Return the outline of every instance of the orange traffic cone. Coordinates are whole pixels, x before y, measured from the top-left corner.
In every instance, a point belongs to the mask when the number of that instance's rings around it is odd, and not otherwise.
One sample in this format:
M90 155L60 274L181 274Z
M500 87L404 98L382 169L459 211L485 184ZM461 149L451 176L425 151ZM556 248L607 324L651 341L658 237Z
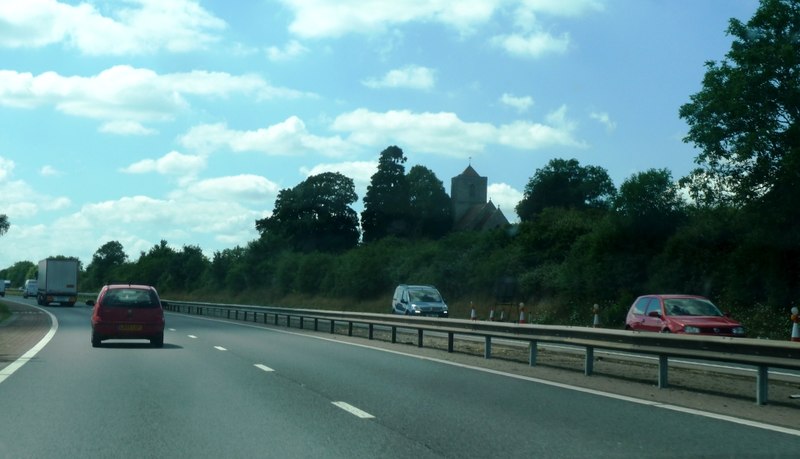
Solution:
M791 320L793 323L791 338L791 342L800 342L800 312L796 306L791 309L792 314L791 316Z

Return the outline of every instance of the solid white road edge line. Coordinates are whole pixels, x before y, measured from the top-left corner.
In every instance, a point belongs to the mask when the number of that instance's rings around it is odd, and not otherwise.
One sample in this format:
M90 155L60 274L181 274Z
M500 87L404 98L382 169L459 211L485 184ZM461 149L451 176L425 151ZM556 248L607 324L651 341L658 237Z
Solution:
M45 347L54 336L58 328L58 320L53 314L37 306L32 306L49 315L51 320L51 328L47 333L38 343L19 358L1 370L0 371L0 383L1 383L35 356L39 351Z
M262 364L254 364L254 366L266 372L271 372L275 371L275 370Z
M332 404L360 418L365 419L370 419L374 418L374 416L359 409L345 402L340 401L336 402L332 402Z
M759 422L693 409L621 395L556 382L498 371L439 359L375 347L363 344L347 342L320 336L315 336L308 333L300 333L272 328L268 328L250 324L233 322L204 317L198 317L188 316L198 320L204 320L251 328L273 332L299 336L379 351L459 367L516 379L528 381L574 391L656 407L738 424L800 437L800 430L787 428Z

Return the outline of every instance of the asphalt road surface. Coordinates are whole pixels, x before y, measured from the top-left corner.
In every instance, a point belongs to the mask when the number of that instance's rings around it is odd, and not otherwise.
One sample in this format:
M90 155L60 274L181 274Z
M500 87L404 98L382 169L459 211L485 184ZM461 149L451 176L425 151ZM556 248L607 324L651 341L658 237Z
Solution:
M800 433L731 422L626 399L540 383L536 381L330 339L324 335L168 314L164 349L153 348L145 341L107 341L98 349L90 347L89 308L46 307L59 323L54 336L33 358L0 382L0 458L216 457L422 458L431 457L561 457L797 457L800 450Z

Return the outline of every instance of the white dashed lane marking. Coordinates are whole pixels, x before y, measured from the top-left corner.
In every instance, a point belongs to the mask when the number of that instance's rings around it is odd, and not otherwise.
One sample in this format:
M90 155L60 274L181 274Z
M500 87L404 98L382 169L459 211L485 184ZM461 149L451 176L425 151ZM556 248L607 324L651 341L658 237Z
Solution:
M227 351L227 349L221 346L214 346L214 348L220 351Z
M345 402L338 401L340 402L331 402L336 406L360 418L365 419L369 419L374 418L374 416L359 409Z
M186 335L190 338L193 339L197 339L197 336L193 335Z
M255 367L260 369L266 372L271 372L275 371L275 370L262 364L254 364Z

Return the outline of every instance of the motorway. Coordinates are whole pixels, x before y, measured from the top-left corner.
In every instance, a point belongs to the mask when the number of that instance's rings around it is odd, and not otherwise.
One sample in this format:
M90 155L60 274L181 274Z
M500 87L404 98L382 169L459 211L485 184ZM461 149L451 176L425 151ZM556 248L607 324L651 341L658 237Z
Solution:
M0 458L221 457L425 458L430 457L797 457L800 431L716 418L666 405L567 387L543 384L539 381L330 339L322 335L168 313L164 349L151 348L146 341L109 341L96 350L90 346L89 307L52 307L42 308L57 321L57 331L33 358L0 381Z

